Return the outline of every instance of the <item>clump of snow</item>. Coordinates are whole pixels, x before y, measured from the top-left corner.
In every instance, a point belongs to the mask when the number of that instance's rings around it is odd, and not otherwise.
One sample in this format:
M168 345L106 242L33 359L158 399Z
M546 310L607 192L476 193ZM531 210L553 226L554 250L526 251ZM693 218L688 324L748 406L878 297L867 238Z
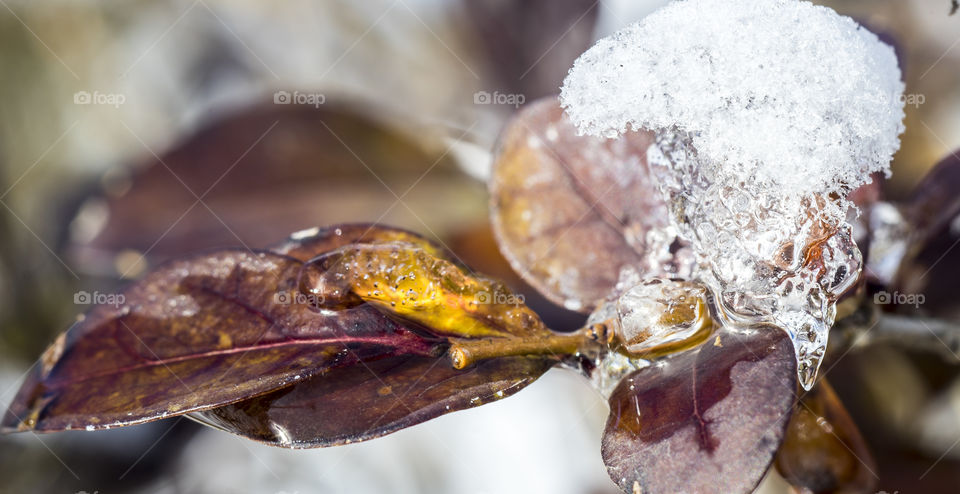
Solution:
M889 171L888 163L899 145L903 114L901 76L893 49L853 21L827 8L796 0L688 0L671 3L632 26L600 41L578 58L563 84L560 100L570 116L584 133L613 137L631 129L663 129L673 127L691 134L698 153L724 166L724 172L742 180L778 186L791 194L802 195L855 187L865 182L871 172Z
M721 315L732 324L767 322L783 327L793 338L801 383L808 388L813 384L835 318L835 301L857 281L863 261L845 219L851 206L846 193L870 180L871 172L889 172L889 160L898 148L903 116L903 86L893 49L851 20L829 9L798 0L678 0L640 22L597 43L577 60L562 87L561 102L582 132L610 137L641 128L656 131L656 143L648 152L648 162L673 215L673 224L701 260L697 274L716 294Z

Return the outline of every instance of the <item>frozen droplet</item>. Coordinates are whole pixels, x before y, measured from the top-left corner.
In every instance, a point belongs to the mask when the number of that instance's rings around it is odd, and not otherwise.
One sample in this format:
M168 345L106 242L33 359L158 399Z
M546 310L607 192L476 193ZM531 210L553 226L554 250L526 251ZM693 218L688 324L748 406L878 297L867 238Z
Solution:
M701 283L656 277L643 280L624 292L617 300L608 301L598 307L588 318L587 326L602 325L616 336L616 341L622 346L618 352L612 348L593 358L593 366L588 372L592 386L607 398L620 381L629 374L650 364L647 360L639 356L668 345L687 341L711 327L708 288Z
M636 358L632 358L620 353L615 352L611 352L599 361L597 366L590 371L589 378L592 386L604 399L608 399L618 384L627 376L635 371L650 365L647 360Z
M620 296L616 303L618 323L616 328L628 353L640 354L660 346L685 340L707 327L710 323L708 307L706 299L707 291L706 287L700 283L685 281L677 281L664 278L650 278L629 289Z

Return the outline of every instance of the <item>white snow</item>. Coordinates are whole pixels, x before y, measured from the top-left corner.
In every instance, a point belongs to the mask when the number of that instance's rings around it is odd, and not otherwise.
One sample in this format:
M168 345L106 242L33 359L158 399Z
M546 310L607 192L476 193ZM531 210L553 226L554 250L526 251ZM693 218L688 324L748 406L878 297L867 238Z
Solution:
M691 134L696 151L711 161L724 164L723 172L737 179L772 185L794 195L835 191L865 183L870 172L889 171L889 161L899 146L903 115L901 75L893 49L853 21L827 8L796 0L689 0L673 2L637 23L599 41L576 61L561 89L562 105L584 133L613 137L630 129L645 128L653 130L673 127Z

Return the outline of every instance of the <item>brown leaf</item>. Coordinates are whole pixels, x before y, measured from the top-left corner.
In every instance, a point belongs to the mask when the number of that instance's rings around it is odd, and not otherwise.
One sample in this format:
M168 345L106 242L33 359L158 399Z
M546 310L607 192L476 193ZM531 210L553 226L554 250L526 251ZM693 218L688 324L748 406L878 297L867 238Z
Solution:
M155 266L161 262L204 249L241 245L259 249L291 232L319 224L376 220L423 230L421 219L434 231L442 233L451 227L486 219L484 187L461 172L430 133L402 128L372 109L332 102L318 108L302 105L260 105L214 120L157 157L145 152L146 159L127 168L134 170L128 177L117 172L104 179L103 191L86 199L72 225L66 249L74 269L96 274L131 276L139 265ZM147 263L132 264L140 258L133 253L145 253Z
M776 458L777 469L789 483L807 492L816 493L876 493L877 478L874 473L876 466L871 453L859 430L827 381L821 380L812 390L801 397L788 425L786 436Z
M472 272L444 249L418 235L403 230L365 225L343 225L325 229L310 238L292 239L274 250L308 260L300 277L300 290L322 299L319 304L328 308L345 307L365 302L397 316L429 328L433 333L457 338L492 337L537 337L551 334L536 314L523 304L523 299L500 282Z
M957 191L960 186L960 149L942 160L929 171L917 185L906 202L905 216L917 233L916 241L926 241L940 233L943 228L954 219L960 210L960 196Z
M329 368L394 354L435 355L442 352L438 342L421 336L365 304L327 315L294 300L296 283L302 263L275 253L232 250L191 257L167 264L115 296L119 304L96 306L48 349L16 397L3 421L4 427L45 431L79 428L97 429L138 423L228 403L276 389Z
M775 328L760 328L750 333L742 333L721 327L717 339L706 342L697 350L680 354L637 371L621 381L609 399L611 410L602 444L602 454L611 478L626 492L660 493L689 492L750 493L763 476L781 442L795 399L796 367L792 345L785 332Z
M116 305L98 305L49 348L16 397L2 423L5 429L49 431L77 428L97 429L143 422L232 403L282 388L326 371L395 356L429 358L434 365L451 367L446 353L452 335L457 341L484 336L484 341L551 334L522 302L476 304L477 290L500 290L497 282L465 272L466 268L445 259L433 244L409 232L370 225L346 225L318 231L316 236L294 239L278 249L306 258L321 249L347 242L344 246L307 262L279 253L229 250L194 256L166 264L111 299ZM410 300L411 289L429 295L424 304L395 307L392 302ZM368 283L384 283L382 293L367 294ZM357 264L357 258L340 263L333 260L360 255L365 263Z
M919 295L923 297L920 304L887 304L883 309L909 314L915 314L920 311L927 315L951 319L960 319L960 306L956 302L955 294L960 288L960 277L955 276L960 268L960 249L956 248L960 238L960 233L951 225L960 212L960 195L956 194L960 186L960 153L954 153L941 161L922 179L902 208L905 220L911 229L911 233L903 260L892 285L884 288L887 292L911 295L915 298Z
M542 355L538 357L507 357L483 360L465 370L453 369L445 358L398 356L329 371L305 381L256 398L193 414L192 418L217 428L276 446L297 448L333 446L375 438L444 414L484 404L513 394L534 381L555 363L554 359ZM319 230L311 237L292 238L273 249L308 262L320 253L354 245L407 242L443 256L444 249L411 232L362 224L335 226ZM438 313L450 312L450 308L440 307Z
M197 413L192 418L221 429L276 446L300 448L333 446L375 438L451 412L482 405L516 393L549 369L553 362L544 358L512 357L485 360L466 370L454 370L442 359L405 356L399 356L335 370L263 396L223 407Z
M503 132L490 183L492 223L502 250L516 271L551 300L570 309L588 312L612 291L624 267L635 267L643 275L682 274L688 265L676 252L680 245L672 245L673 239L652 239L646 234L664 229L670 222L667 210L646 166L646 151L653 137L647 132L632 132L621 138L609 140L578 135L575 127L564 115L555 97L529 104L515 117Z
M351 244L369 244L402 243L411 245L424 250L432 255L452 259L457 258L444 248L418 234L403 229L368 223L349 223L301 231L271 247L272 251L306 262L321 255Z
M458 258L477 270L503 281L509 286L524 296L524 303L537 313L548 327L556 331L565 332L574 331L585 326L587 318L583 313L570 311L552 302L530 285L514 271L500 250L493 232L490 221L462 229L445 239L445 245L458 254Z

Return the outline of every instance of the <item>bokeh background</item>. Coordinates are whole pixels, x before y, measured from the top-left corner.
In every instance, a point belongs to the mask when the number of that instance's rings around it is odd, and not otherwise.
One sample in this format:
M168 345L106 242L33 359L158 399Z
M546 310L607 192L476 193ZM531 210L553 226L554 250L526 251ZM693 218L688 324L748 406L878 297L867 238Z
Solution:
M224 1L39 2L0 0L0 406L10 401L23 374L46 345L85 309L82 293L107 293L159 262L184 252L218 246L263 247L299 229L345 221L379 221L412 229L442 241L480 271L500 277L521 289L554 328L575 328L584 318L552 306L524 287L499 256L488 227L485 180L499 130L518 105L555 93L572 61L595 40L643 17L664 1L342 0L276 2ZM326 450L290 451L265 447L178 418L111 432L0 436L0 493L49 492L234 492L615 493L599 457L599 438L607 411L605 402L575 374L553 370L517 397L429 422L373 442ZM895 347L875 347L851 354L833 372L836 387L876 452L881 487L889 492L956 492L960 483L960 389L955 366ZM960 146L960 14L950 16L950 0L839 0L824 3L855 18L896 46L908 88L907 129L885 191L888 198L904 197L929 168ZM761 488L767 492L786 492L786 485L772 474Z

